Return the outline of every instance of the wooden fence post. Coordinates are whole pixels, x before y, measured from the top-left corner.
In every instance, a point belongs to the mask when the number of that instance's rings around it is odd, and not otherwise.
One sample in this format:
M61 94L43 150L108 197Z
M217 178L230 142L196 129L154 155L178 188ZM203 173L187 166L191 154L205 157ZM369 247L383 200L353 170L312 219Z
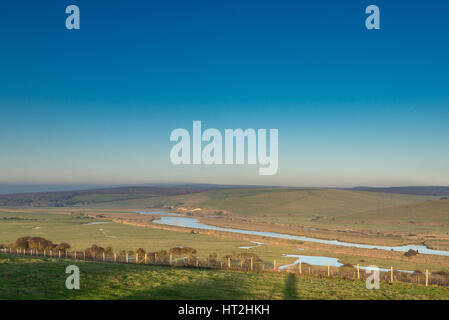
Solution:
M83 259L85 262L86 258L86 253L87 252L83 251Z
M196 267L199 267L199 260L200 259L196 258Z
M228 269L232 268L231 267L231 264L230 257L227 258Z
M117 261L117 255L118 254L114 253L114 263L118 262Z
M360 267L358 263L357 265L357 278L359 281L360 277Z
M129 260L128 253L126 253L126 262L127 264Z
M170 254L170 261L169 262L171 267L172 263L172 254Z
M144 264L147 264L147 253L145 253L144 258Z
M105 260L105 253L103 250L102 257L104 263Z
M299 273L301 276L302 272L302 263L300 259L299 261Z
M139 262L139 256L137 252L135 256L136 264L140 263Z
M276 272L277 270L276 264L276 260L274 260L273 267L273 271Z
M77 252L75 249L74 254L74 259L77 259Z
M251 271L253 271L253 259L251 256L250 263Z
M425 282L426 288L428 286L429 274L428 270L426 268L426 284Z
M391 274L390 279L391 277L391 282L392 284L394 279L393 274L393 268L391 265Z
M328 262L328 277L330 277L330 262Z

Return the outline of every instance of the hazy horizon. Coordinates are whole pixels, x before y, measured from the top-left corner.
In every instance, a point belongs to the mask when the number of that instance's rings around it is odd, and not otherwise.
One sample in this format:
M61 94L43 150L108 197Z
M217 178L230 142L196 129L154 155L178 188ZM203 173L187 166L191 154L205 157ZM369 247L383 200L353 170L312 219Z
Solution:
M298 185L294 186L284 185L249 185L227 184L213 184L197 182L176 182L170 183L156 182L152 183L136 184L131 183L127 184L52 184L12 183L0 183L0 194L26 193L41 192L58 192L69 191L84 190L108 188L125 187L139 187L164 186L168 187L172 186L189 185L202 185L238 187L274 187L297 188L322 188L349 189L358 187L377 188L413 187L445 187L449 188L449 186L442 186L444 185L436 186L425 185L419 186L415 185L381 186L369 186L365 185L343 186L308 186L304 185L302 186Z

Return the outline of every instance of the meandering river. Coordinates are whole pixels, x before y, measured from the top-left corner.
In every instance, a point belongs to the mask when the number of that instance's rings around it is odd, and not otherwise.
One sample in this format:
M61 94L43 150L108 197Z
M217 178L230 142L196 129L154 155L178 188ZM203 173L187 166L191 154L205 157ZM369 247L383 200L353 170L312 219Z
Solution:
M152 222L157 224L198 229L228 232L251 235L276 238L309 242L313 242L331 245L361 248L364 249L376 249L389 251L406 252L411 249L416 250L421 254L428 254L445 256L449 256L449 251L431 249L426 246L422 245L387 246L377 245L360 244L356 243L344 242L337 240L328 240L309 237L271 232L256 231L239 229L218 227L200 223L197 219L193 218L173 216L177 214L157 213L142 213L143 214L154 214L161 215L161 219Z

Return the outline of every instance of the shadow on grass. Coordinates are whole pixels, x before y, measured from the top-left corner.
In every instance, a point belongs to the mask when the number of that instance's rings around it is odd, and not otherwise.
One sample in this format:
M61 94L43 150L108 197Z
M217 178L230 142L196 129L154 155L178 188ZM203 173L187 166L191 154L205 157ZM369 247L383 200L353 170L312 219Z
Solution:
M285 281L284 294L284 299L287 300L296 300L299 298L297 292L297 280L295 275L291 274L289 274Z

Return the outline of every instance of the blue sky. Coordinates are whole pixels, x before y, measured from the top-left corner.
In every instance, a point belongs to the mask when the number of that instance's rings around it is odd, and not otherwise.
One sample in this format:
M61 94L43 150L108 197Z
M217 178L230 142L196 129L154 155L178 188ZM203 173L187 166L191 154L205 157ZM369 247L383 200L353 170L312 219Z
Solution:
M185 1L17 1L7 0L2 2L0 14L0 183L110 183L197 182L243 184L270 184L304 186L401 185L449 185L449 29L447 1ZM169 161L170 131L176 128L191 128L193 120L201 120L204 128L279 128L279 170L276 176L258 176L258 166L173 166ZM365 7L370 4L379 5L381 12L381 30L371 31L365 29ZM81 30L65 29L65 6L77 4L81 11Z

